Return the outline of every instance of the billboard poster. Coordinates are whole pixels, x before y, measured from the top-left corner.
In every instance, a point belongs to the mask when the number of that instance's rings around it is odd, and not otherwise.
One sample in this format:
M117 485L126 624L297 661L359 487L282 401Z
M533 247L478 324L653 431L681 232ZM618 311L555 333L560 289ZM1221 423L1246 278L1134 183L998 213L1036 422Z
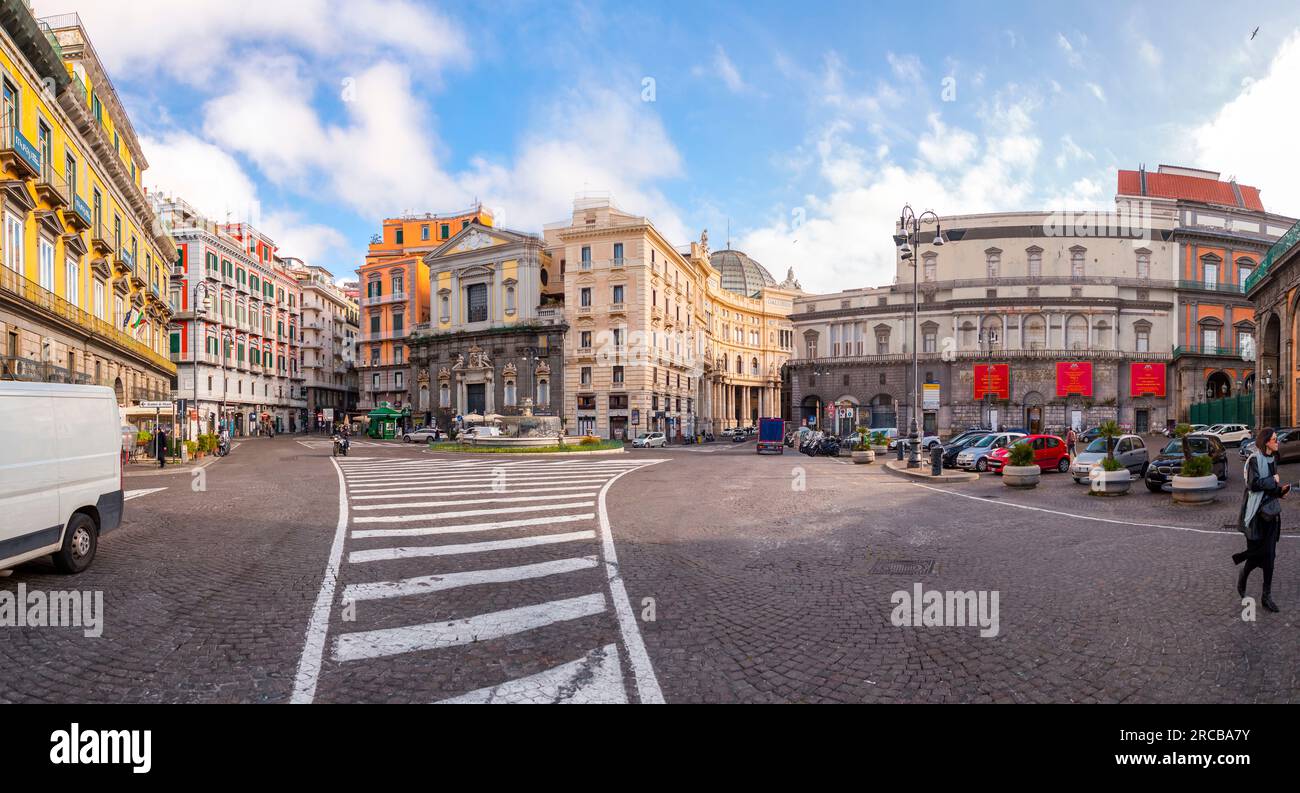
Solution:
M1149 396L1163 399L1166 395L1166 368L1164 363L1130 363L1130 397Z
M1074 395L1086 397L1093 397L1092 363L1088 362L1070 361L1072 362L1057 362L1056 367L1056 396L1061 397Z
M1009 364L977 364L974 368L974 400L984 399L988 394L1003 400L1010 398L1009 372Z
M936 410L940 409L941 389L940 384L936 383L926 383L922 385L923 391L923 410Z

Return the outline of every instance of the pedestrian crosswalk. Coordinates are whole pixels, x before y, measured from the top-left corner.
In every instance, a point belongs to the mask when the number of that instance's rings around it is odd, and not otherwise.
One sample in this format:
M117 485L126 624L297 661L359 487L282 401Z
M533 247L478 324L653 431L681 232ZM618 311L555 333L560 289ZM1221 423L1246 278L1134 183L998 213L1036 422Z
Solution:
M430 702L659 702L663 699L620 575L605 504L606 494L615 481L664 459L615 457L511 460L356 456L332 459L340 482L340 517L328 567L309 627L293 695L294 702L387 700L402 691L428 691Z

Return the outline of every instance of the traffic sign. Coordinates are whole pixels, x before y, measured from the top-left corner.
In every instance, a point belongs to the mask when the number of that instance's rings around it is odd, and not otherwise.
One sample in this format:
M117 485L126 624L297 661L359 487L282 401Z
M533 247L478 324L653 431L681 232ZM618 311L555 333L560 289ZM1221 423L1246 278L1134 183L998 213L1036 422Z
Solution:
M171 409L174 404L170 401L141 401L139 406L143 408L164 409Z

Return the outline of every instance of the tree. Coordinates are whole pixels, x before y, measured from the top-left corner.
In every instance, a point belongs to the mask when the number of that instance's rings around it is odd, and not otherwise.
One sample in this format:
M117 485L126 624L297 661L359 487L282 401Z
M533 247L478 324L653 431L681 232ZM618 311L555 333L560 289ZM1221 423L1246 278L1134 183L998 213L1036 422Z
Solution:
M1118 424L1112 419L1101 424L1098 429L1101 436L1105 438L1107 443L1107 459L1113 461L1114 457L1115 439L1121 435L1122 431Z

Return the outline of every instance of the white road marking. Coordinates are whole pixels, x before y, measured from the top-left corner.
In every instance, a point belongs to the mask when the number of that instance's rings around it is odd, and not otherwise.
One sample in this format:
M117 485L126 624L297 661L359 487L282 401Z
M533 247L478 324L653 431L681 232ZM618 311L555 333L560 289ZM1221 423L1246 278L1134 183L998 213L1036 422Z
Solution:
M348 520L347 493L342 470L332 458L338 477L338 521L321 587L317 597L307 629L304 646L290 702L294 704L308 704L313 701L320 672L322 656L339 572L343 546L347 532Z
M123 498L124 502L130 500L167 489L166 487L159 487L155 488L139 489L125 491Z
M603 553L610 590L624 645L628 652L637 687L639 701L643 704L664 704L663 695L644 645L619 569L606 504L606 495L611 486L625 474L621 474L607 482L600 492L598 509Z
M1007 502L961 493L919 483L910 483L916 486L937 492L983 502L999 506L1015 508L1039 512L1077 519L1129 526L1166 529L1193 533L1240 536L1241 532L1234 530L1212 530L1170 525L1129 521L1061 511L1028 505ZM1281 537L1295 539L1300 537L1283 533Z
M336 661L343 662L444 648L475 642L487 641L532 630L559 622L570 621L601 613L606 607L604 593L599 593L484 614L458 620L342 634L336 641L334 655Z
M388 548L351 552L348 557L348 563L355 563L490 552L593 539L595 535L594 531L580 531L474 543Z
M595 505L595 501L578 501L565 503L485 509L479 509L405 515L370 516L354 518L354 523L399 523L467 517L538 512L574 508L590 507Z
M526 526L544 525L589 520L595 518L595 513L580 514L469 524L446 526L400 529L356 530L352 531L352 537L356 539L386 537L405 537L477 532Z
M353 511L378 510L455 506L490 503L531 502L574 498L575 494L538 495L532 495L513 497L500 497L473 499L464 499L445 501L432 501L396 504L383 504L354 506ZM593 486L586 489L596 491L598 487ZM590 506L592 502L586 502L582 505Z
M415 487L405 484L393 483L385 485L358 485L353 488L353 493L404 492L411 492L416 490L443 491L455 491L461 488L483 487L498 484L508 487L510 483L501 481L495 478L487 478L469 482L462 482L452 485L432 485ZM558 477L550 481L562 484L588 484L592 483L603 484L608 477L594 477L576 476L574 477ZM530 485L542 484L534 480L520 480L519 484Z
M399 580L349 585L345 588L342 597L342 602L409 596L462 587L490 583L502 583L544 577L598 567L597 558L593 555L579 558L571 558L518 566L423 576Z
M582 659L532 675L444 700L437 704L540 704L544 703L567 704L626 704L626 694L623 685L617 648L614 643L592 651Z
M499 490L457 490L453 493L427 492L393 493L352 496L352 501L380 499L426 498L447 495L513 494L534 493L551 493L561 491L571 491L594 492L599 490L600 484L551 487L507 488ZM413 506L409 504L393 506Z
M470 477L440 478L431 481L442 482L444 487L448 485L465 487L489 485L495 482L509 483L510 479L487 474ZM349 482L350 486L357 489L379 489L385 487L400 487L405 488L411 486L411 480L406 478L401 479L369 481L361 482ZM580 482L603 482L607 476L587 474L574 474L547 478L547 482L569 483ZM522 477L515 480L524 483L536 479L531 477L526 478Z

